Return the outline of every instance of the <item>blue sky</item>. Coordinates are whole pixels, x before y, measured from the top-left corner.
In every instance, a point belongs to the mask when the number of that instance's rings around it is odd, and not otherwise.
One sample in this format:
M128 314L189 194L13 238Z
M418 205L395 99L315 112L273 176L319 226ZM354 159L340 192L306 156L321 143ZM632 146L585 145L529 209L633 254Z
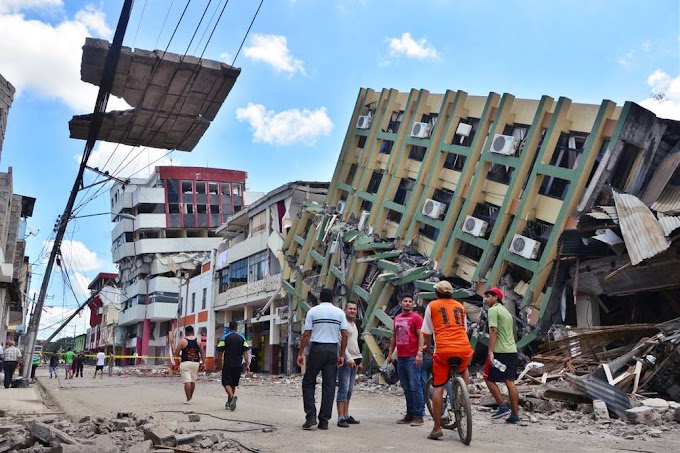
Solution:
M394 1L364 0L266 0L234 65L243 70L220 112L193 153L174 152L158 162L247 170L249 190L265 192L291 180L330 180L360 87L428 90L434 93L460 89L476 95L507 92L525 98L568 96L575 102L599 103L606 98L621 104L627 100L638 102L666 117L680 119L680 3L676 0L645 2L629 0L490 0L468 1L448 0ZM18 89L9 117L0 168L13 167L15 192L38 198L30 226L38 235L28 238L28 255L37 261L58 215L63 211L85 143L68 138L68 120L75 114L91 113L98 89L79 80L81 48L87 35L111 40L124 0L0 0L0 73ZM169 38L187 2L183 0L136 0L124 44L141 49L169 48L171 52L199 55L207 40L206 21L218 15L225 1L213 0L191 46L187 47L209 0L192 0L172 42ZM103 216L75 220L69 229L63 250L74 272L79 300L83 301L83 287L99 271L116 271L110 256L110 222ZM203 57L231 63L259 3L254 0L230 0ZM59 272L53 274L43 326L58 321L75 302L64 290ZM120 175L141 171L150 162L165 155L165 151L146 151ZM107 190L104 195L89 202L78 215L109 211ZM89 164L103 166L116 146L99 143ZM107 168L112 171L128 155L129 147L119 147ZM87 313L66 330L84 332ZM651 99L652 93L665 92L666 100L660 104ZM42 276L34 275L33 290L38 290ZM109 106L118 109L123 103L111 99ZM38 262L36 275L45 270Z

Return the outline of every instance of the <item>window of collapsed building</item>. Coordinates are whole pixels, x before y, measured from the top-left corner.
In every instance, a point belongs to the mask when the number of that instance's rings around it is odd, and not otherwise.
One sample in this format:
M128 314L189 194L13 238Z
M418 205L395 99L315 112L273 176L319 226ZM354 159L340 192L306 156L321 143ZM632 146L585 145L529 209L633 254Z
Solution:
M210 204L209 209L210 207L210 214L209 212L211 226L215 227L220 225L221 224L220 213L220 205L218 204ZM211 200L214 201L218 201L216 200Z
M457 126L451 145L457 145L466 147L470 147L474 139L476 133L479 127L480 119L478 118L470 117L466 119L461 119Z
M196 208L197 214L197 226L200 227L206 228L209 226L208 219L208 206L204 204L197 204Z
M168 203L179 203L180 180L166 180L166 187L167 199Z
M418 230L419 234L433 241L435 241L439 238L440 229L422 221Z
M447 169L461 172L462 171L466 161L466 156L454 153L455 152L448 152L443 165L443 168Z
M580 157L583 154L585 143L588 137L588 133L566 133L562 132L559 138L551 159L550 164L551 165L563 168L573 169L577 168Z
M251 237L256 235L266 230L266 210L256 214L249 219L250 225L249 232Z
M196 312L195 311L196 293L194 291L191 295L191 308L190 312L192 313Z
M515 168L511 166L502 165L500 164L492 163L487 174L487 179L496 182L506 185L509 185Z
M539 189L539 194L553 198L557 199L562 200L566 197L570 184L571 183L567 180L551 176L545 176L544 174L542 183Z
M451 204L453 199L454 194L455 193L447 189L442 188L434 190L432 197L433 200L441 203L444 205L444 209L441 210L439 218L441 219L444 218Z
M597 155L596 160L590 172L589 176L587 180L586 186L590 185L592 179L596 172L609 145L609 140L603 140Z
M358 139L357 146L357 148L361 149L365 148L366 140L367 142L367 137L363 135L360 135Z
M394 143L393 141L389 140L383 140L381 144L380 151L381 154L391 154Z
M230 264L228 268L229 275L228 280L228 287L229 289L244 285L248 283L248 258L245 258Z
M231 187L229 183L221 183L222 210L224 214L225 218L232 215L231 190Z
M375 194L378 190L380 186L383 176L383 170L374 170L369 181L366 191L368 193Z
M136 208L138 214L161 214L165 213L165 205L162 203L140 203Z
M386 132L391 133L397 133L403 118L404 111L393 111L390 118Z
M243 207L243 186L239 183L232 183L232 197L234 209L234 213L239 212Z
M514 156L520 156L522 152L527 138L530 125L516 123L514 124L506 124L503 130L503 135L510 136L518 140L518 145Z
M458 251L458 254L467 258L477 263L478 263L481 258L484 251L483 249L475 246L461 239L461 244Z
M165 237L168 238L181 238L185 236L185 231L181 229L166 229L165 232Z
M614 169L611 173L610 180L611 186L615 189L622 191L628 190L634 179L639 162L643 154L643 149L631 144L626 143L617 161Z
M358 166L356 163L354 163L350 165L347 176L345 179L345 183L349 185L352 185L355 177Z
M139 239L157 239L161 238L161 232L158 230L142 230L144 231L139 231L138 234Z
M226 291L229 287L229 272L228 268L224 268L219 271L219 293L222 293Z
M537 241L541 243L541 246L535 259L540 260L545 248L545 246L550 238L554 225L541 220L536 219L527 221L525 228L521 233L521 235Z
M193 202L194 193L193 186L193 182L191 181L182 181L181 183L182 197L182 202Z
M268 265L269 251L265 250L249 257L248 261L249 263L249 282L255 282L264 279L268 274Z
M600 325L620 325L644 323L655 324L676 319L680 316L680 289L676 288L658 291L644 290L632 294L620 296L611 296L604 294L597 296L592 296L592 303L599 305Z
M500 207L491 203L485 202L481 202L476 204L472 214L472 216L478 219L485 221L488 225L486 229L486 234L483 235L483 237L488 237L488 235L492 229L498 216L500 211Z
M363 200L361 204L361 210L364 211L368 211L370 212L372 208L372 202L368 200Z
M421 121L419 122L426 123L427 123L429 127L429 135L431 136L436 125L438 120L438 113L429 113L427 114L423 114L421 117Z
M427 148L422 146L415 145L411 145L408 158L415 161L422 162L424 158Z
M410 199L412 193L415 186L415 180L411 178L402 178L396 191L392 202L402 205L406 205Z

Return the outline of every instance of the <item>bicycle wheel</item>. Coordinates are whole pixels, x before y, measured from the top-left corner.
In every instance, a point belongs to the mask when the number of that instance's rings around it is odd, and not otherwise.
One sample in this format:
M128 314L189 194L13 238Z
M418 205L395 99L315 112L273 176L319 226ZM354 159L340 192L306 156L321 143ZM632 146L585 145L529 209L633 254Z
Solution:
M434 377L430 376L427 381L425 389L424 399L425 399L426 406L431 417L433 414L432 405L431 394L432 396L433 386L432 388L433 382L433 378Z
M455 427L454 414L453 407L450 402L451 400L451 394L448 389L451 388L450 381L445 385L444 391L442 405L443 403L441 419L442 428L449 429L454 429ZM432 394L434 389L432 375L428 380L426 384L424 397L425 399L426 406L430 415L433 416Z
M457 427L460 439L464 444L469 445L472 437L472 416L469 395L467 386L462 377L458 376L453 381L453 391L451 397L451 405L454 409L454 413Z

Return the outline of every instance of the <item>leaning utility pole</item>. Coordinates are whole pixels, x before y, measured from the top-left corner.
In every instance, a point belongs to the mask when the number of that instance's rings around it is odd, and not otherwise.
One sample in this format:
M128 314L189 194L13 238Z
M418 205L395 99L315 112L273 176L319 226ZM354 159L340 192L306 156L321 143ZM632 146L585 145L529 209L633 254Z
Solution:
M102 79L93 114L92 122L88 132L88 136L78 173L65 208L56 226L56 234L43 278L40 292L27 331L27 339L24 350L23 370L22 374L26 381L30 375L32 359L40 323L40 320L54 262L60 253L60 247L70 219L77 195L83 183L83 176L88 160L96 142L103 120L104 115L113 83L125 33L129 20L134 0L124 0L124 2L112 44L109 50L102 75Z

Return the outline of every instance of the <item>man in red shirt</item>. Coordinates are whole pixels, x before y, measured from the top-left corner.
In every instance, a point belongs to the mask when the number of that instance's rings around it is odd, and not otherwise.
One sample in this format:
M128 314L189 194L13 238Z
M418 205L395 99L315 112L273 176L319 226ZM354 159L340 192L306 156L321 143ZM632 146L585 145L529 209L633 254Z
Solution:
M443 389L449 379L450 369L448 362L450 358L461 358L459 370L466 383L470 383L468 366L474 352L470 345L467 333L467 319L465 307L458 301L452 298L453 288L448 281L440 281L434 287L437 299L430 302L426 309L422 329L425 349L429 349L433 334L435 339L435 350L433 356L433 386L432 407L434 426L428 438L435 440L443 436L441 425L441 416L443 401Z
M422 317L413 311L413 297L409 295L403 295L400 304L403 312L395 317L393 331L387 360L392 363L395 347L397 351L397 368L400 382L404 392L407 408L407 414L396 422L400 424L409 424L413 426L420 426L424 424L424 397L420 381L421 368L423 361L423 338L421 334Z

